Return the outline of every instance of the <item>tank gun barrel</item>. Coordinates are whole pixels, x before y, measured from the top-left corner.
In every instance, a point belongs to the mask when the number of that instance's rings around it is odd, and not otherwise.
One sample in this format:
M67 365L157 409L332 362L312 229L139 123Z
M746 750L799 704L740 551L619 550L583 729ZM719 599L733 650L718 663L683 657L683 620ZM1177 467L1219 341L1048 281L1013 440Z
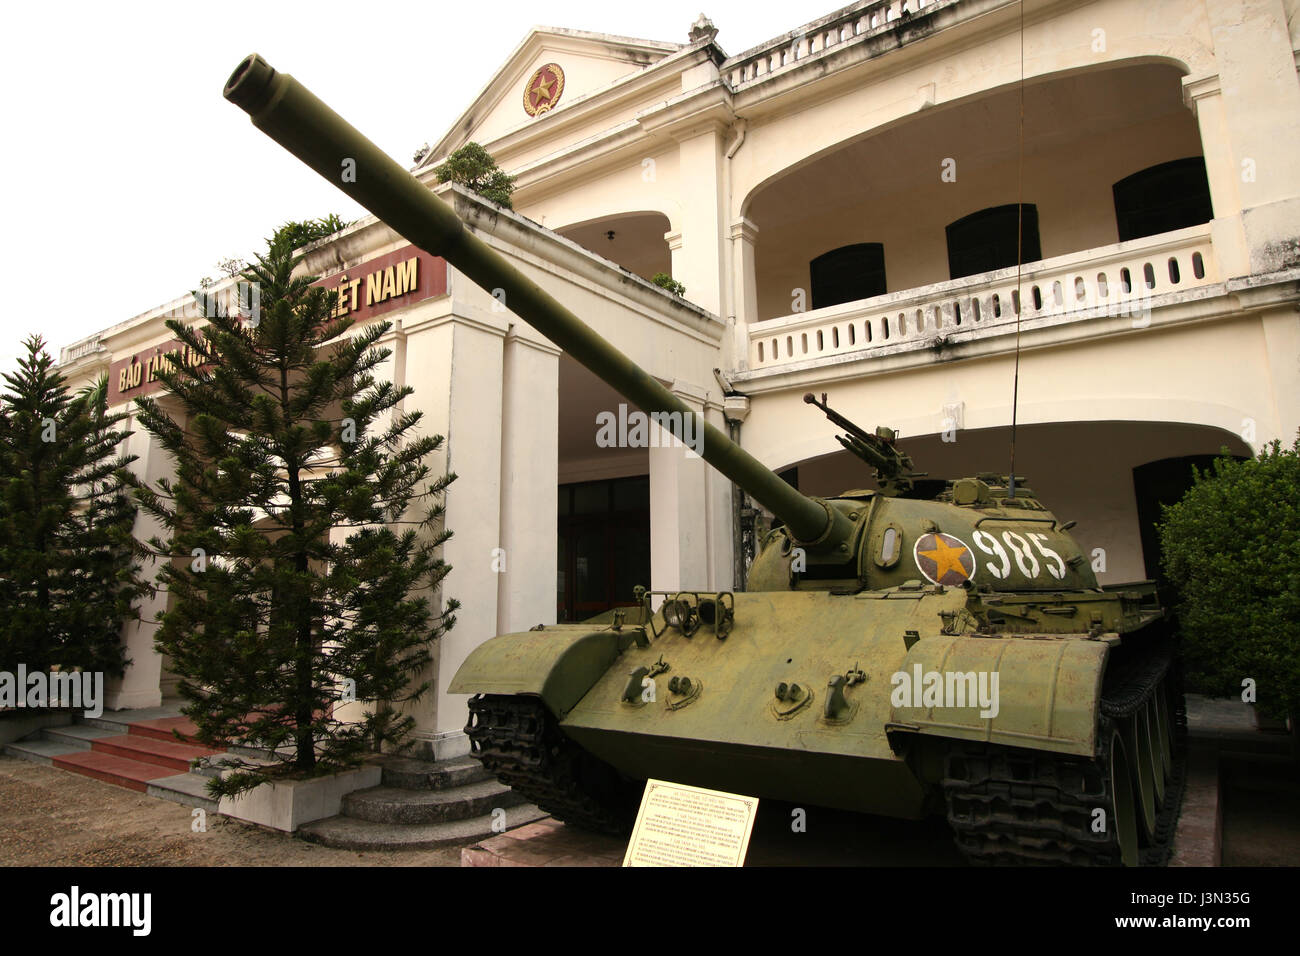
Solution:
M504 289L508 308L646 413L698 419L699 455L783 520L800 543L819 549L832 550L851 538L853 525L843 514L822 501L802 495L706 421L469 230L446 203L288 74L277 72L259 55L244 58L226 83L223 95L250 115L253 124L420 249L441 257L484 289Z

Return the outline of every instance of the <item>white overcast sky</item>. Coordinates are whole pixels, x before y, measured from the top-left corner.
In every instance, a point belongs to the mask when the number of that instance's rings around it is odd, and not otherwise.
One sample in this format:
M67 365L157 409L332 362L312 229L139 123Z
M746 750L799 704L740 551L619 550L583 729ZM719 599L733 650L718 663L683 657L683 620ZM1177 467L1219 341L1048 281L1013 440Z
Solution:
M57 361L58 348L195 289L200 276L219 276L215 263L226 256L248 256L281 222L333 213L357 219L362 210L251 126L246 114L223 99L220 92L229 73L248 52L259 52L278 70L293 74L398 161L408 166L417 147L439 139L535 24L682 43L702 6L719 30L718 42L732 55L835 9L839 0L804 8L747 0L659 0L629 3L585 0L459 2L262 2L173 3L36 3L7 5L4 15L5 50L0 62L4 142L0 150L0 232L7 276L0 332L0 371L11 371L27 335L40 333Z

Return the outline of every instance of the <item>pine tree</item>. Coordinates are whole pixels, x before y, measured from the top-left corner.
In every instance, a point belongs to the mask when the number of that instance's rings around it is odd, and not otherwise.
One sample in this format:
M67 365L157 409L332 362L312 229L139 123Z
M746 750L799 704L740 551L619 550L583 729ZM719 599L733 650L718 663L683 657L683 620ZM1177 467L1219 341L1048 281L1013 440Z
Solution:
M442 497L454 474L433 478L425 459L441 447L442 437L417 435L422 413L400 410L413 389L376 381L373 371L391 352L374 344L391 328L388 321L353 330L353 319L333 317L335 293L311 286L312 277L295 276L294 240L279 233L243 276L259 290L257 314L241 317L217 312L202 329L171 320L168 327L205 361L166 369L159 375L184 412L175 421L157 399L137 398L139 421L176 460L175 477L152 488L137 484L141 505L161 521L165 532L149 544L170 559L159 574L172 598L157 635L158 646L170 656L199 739L212 746L239 744L273 751L270 764L244 763L210 785L214 795L233 795L287 772L311 775L354 765L369 747L397 749L415 722L389 705L421 697L430 684L413 680L431 661L431 644L454 623L455 600L436 610L440 586L450 568L436 555L451 533L442 528ZM359 722L343 723L332 714L334 704L352 699L370 704Z
M25 341L26 354L15 373L3 376L9 389L0 401L0 608L0 663L38 670L81 668L120 676L128 662L120 636L123 623L136 614L134 603L147 589L133 560L131 532L136 511L119 474L136 459L117 453L117 448L131 433L117 428L127 415L107 413L107 378L73 396L38 335Z

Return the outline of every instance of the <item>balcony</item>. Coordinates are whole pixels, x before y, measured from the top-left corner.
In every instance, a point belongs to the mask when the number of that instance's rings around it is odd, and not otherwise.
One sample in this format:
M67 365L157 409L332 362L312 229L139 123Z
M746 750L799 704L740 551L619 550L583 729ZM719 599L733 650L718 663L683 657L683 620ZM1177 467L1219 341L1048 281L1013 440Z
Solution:
M1021 329L1074 324L1105 317L1131 316L1137 328L1149 323L1152 308L1180 299L1186 292L1219 283L1207 224L1031 263L1021 268L1018 292L1016 269L1010 268L753 323L749 329L748 356L751 375L874 358L901 352L1014 332L1019 314Z
M851 5L727 59L720 68L720 75L736 90L836 52L855 42L864 44L871 38L893 30L916 15L930 13L940 8L954 5L958 0L865 0Z

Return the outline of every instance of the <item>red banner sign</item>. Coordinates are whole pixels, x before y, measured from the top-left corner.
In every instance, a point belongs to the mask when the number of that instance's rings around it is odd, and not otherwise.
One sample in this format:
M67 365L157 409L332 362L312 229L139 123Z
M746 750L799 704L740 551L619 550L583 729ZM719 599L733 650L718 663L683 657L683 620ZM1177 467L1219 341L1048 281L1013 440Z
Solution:
M337 315L350 317L360 322L432 297L443 295L447 290L447 272L445 260L408 246L384 256L364 263L348 271L323 278L315 285L339 291Z
M442 294L447 292L447 269L445 260L409 246L362 264L350 270L320 279L314 285L340 291L335 315L352 317L358 323ZM109 373L109 404L113 405L125 400L157 391L163 386L156 373L169 364L200 365L202 357L175 340L111 363ZM227 313L239 311L241 307L233 300L223 304ZM193 310L196 316L203 314L204 304L198 303ZM247 297L248 302L259 303L259 296ZM172 314L178 318L189 314L182 310Z

